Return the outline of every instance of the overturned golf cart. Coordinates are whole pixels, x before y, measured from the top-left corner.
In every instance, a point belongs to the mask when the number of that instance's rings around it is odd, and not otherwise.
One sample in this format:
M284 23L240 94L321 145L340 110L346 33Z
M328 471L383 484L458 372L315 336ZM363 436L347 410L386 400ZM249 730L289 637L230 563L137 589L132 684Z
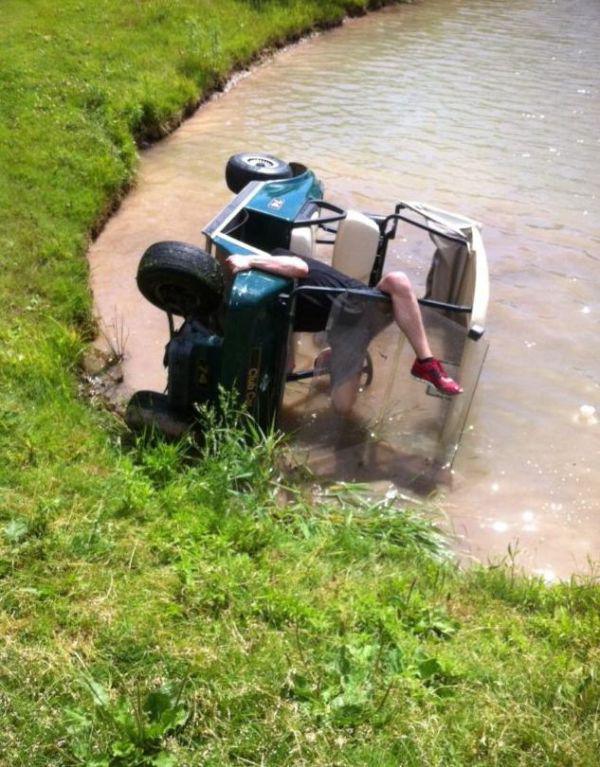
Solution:
M168 372L166 393L137 392L130 402L126 419L135 428L153 425L173 436L193 427L198 406L208 403L218 407L221 389L236 391L249 412L264 430L275 424L294 431L297 443L314 452L326 444L339 450L355 444L386 445L401 441L403 451L424 453L436 462L451 462L461 437L487 349L484 334L489 292L487 261L478 225L472 220L415 202L399 202L390 214L376 214L344 209L324 200L324 188L313 172L301 164L284 162L269 154L234 154L226 166L226 183L235 196L204 228L204 249L179 242L158 242L147 249L140 262L136 281L143 295L167 314L170 336L163 359ZM328 401L328 372L325 366L314 369L313 360L335 329L338 313L332 312L326 331L309 337L292 338L294 310L298 295L325 290L339 293L340 301L350 296L360 322L360 304L389 301L389 297L374 287L388 270L404 268L403 260L419 258L426 267L424 295L419 301L432 347L464 389L464 393L450 401L430 386L409 379L410 353L396 325L388 327L373 340L365 357L359 397L350 419L333 413ZM229 255L268 256L277 248L327 261L340 271L363 282L368 288L349 290L297 286L293 280L255 269L239 273L229 281L220 265ZM388 264L390 243L397 238L403 242ZM291 370L289 350L295 347L296 367Z

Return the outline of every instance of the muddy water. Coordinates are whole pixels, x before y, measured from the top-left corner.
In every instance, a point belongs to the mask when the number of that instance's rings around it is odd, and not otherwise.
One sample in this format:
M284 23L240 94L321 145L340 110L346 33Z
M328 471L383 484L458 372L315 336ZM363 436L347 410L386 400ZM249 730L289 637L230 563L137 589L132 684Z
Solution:
M138 184L91 250L92 284L98 311L113 345L125 347L125 390L165 387L161 359L166 333L165 316L140 299L133 280L139 256L147 246L158 239L180 239L202 244L201 228L230 197L222 178L228 155L254 147L311 165L325 182L329 200L371 211L388 212L398 199L418 199L464 213L483 222L492 278L492 300L488 318L490 351L451 482L441 486L444 508L466 554L484 559L503 555L510 543L524 566L552 578L583 570L600 552L600 366L598 344L600 308L600 158L600 4L595 0L426 0L374 14L277 55L202 109L169 138L142 155ZM390 259L406 270L421 290L426 267L396 244Z

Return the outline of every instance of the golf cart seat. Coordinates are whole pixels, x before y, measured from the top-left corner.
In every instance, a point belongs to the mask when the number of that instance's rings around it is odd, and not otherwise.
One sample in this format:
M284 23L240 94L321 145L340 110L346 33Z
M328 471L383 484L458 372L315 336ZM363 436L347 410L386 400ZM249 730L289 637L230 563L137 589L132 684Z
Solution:
M339 222L332 255L332 266L341 272L349 276L368 284L371 273L377 254L380 237L379 228L375 222L364 214L358 211L349 209L344 219Z
M301 257L316 257L317 231L317 225L313 226L304 226L292 229L290 243L290 251L295 254ZM312 219L317 219L319 216L319 212L317 209L311 216Z

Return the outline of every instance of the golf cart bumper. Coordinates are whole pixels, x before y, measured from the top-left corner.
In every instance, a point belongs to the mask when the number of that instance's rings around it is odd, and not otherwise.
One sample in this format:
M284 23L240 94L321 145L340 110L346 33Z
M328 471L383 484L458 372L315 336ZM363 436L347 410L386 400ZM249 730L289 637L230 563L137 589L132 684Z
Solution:
M262 429L266 430L275 423L283 394L286 372L287 345L290 328L288 302L284 297L292 291L292 280L253 271L238 274L232 286L223 328L224 336L220 376L221 385L227 390L235 389L239 392L242 401Z

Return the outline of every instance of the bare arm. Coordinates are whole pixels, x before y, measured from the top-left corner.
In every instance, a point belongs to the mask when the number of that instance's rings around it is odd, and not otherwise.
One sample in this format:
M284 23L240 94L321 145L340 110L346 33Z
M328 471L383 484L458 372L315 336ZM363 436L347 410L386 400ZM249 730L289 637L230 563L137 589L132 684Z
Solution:
M296 278L305 277L308 273L308 266L305 261L298 257L294 256L249 256L231 255L225 262L231 274L234 275L239 272L251 269L258 269L270 273L285 277Z

